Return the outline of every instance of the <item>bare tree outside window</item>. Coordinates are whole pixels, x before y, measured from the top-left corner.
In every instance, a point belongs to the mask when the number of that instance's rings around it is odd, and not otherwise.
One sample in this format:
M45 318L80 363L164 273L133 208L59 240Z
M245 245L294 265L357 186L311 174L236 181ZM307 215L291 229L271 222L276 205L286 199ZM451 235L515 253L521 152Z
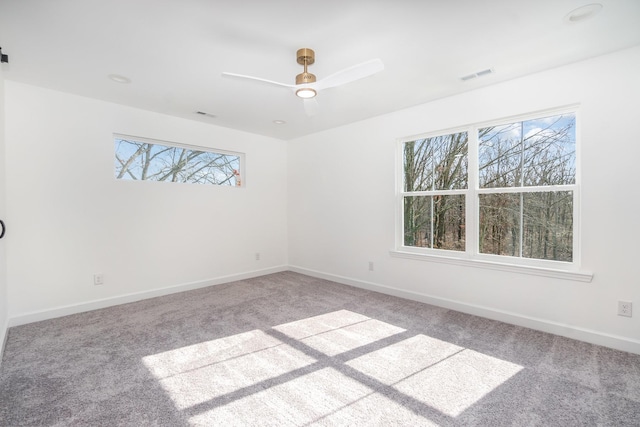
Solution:
M518 193L497 192L479 195L480 216L479 249L481 253L571 262L573 258L573 191L548 191L546 187L571 185L575 183L576 168L575 145L575 114L565 114L479 129L479 188L500 188L527 187L533 191Z
M134 180L144 180L236 186L240 186L240 155L235 155L160 144L115 137L115 175L117 179Z
M404 197L404 245L433 248L461 251L465 251L465 195L447 194L447 190L459 190L467 188L468 166L468 144L466 132L452 134L422 139L405 143L404 148L404 180L405 192L431 192L423 195L409 196Z

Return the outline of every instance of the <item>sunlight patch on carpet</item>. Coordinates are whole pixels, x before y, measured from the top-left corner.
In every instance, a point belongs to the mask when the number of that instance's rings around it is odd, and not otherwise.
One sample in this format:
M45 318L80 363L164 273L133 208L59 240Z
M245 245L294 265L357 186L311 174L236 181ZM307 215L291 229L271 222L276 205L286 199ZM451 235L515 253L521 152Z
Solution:
M435 365L465 349L453 344L423 335L417 335L400 342L382 348L361 356L346 363L348 365L386 385L393 385L417 373Z
M348 365L373 378L449 416L456 417L524 368L521 366L443 341L423 335L417 335L406 340L383 348L347 362Z
M253 330L246 332L196 344L144 357L143 361L145 365L156 378L160 379L228 360L254 352L282 345L282 342L260 330Z
M402 381L395 385L396 389L423 402L428 405L450 416L457 416L522 370L522 366L467 349L442 362Z
M330 313L277 326L273 328L293 338L297 339L304 344L329 356L334 356L406 331L402 328L346 310L341 310Z
M292 338L299 340L341 328L357 324L371 319L369 317L347 310L340 310L279 325L272 328Z
M297 350L285 346L279 341L261 331L252 331L245 333L177 349L146 357L142 360L147 367L156 377L180 410L187 408L231 393L314 363L314 359Z
M424 425L425 420L398 404L382 396L376 395L370 388L332 368L325 368L250 395L221 407L216 407L192 417L188 420L192 426L207 426L214 425L237 426L255 425L258 419L266 424L279 425L305 425L315 422L332 426L335 421L340 425L361 424L375 425L382 421L395 422L403 419ZM370 406L377 401L378 406ZM245 408L251 408L250 413Z
M454 419L523 369L520 365L508 362L441 340L424 335L398 336L390 341L384 339L408 332L403 328L347 310L332 312L276 326L267 331L253 330L144 357L143 362L174 402L177 409L185 411L191 425L246 425L257 419L273 420L280 424L304 424L319 421L330 424L333 420L362 422L363 410L370 421L383 424L400 420L409 425L428 421L416 414L416 405ZM363 355L346 353L360 348ZM339 357L354 358L339 362Z
M320 334L305 339L299 340L304 344L329 356L334 356L360 347L394 335L406 331L403 329L371 318L370 320Z

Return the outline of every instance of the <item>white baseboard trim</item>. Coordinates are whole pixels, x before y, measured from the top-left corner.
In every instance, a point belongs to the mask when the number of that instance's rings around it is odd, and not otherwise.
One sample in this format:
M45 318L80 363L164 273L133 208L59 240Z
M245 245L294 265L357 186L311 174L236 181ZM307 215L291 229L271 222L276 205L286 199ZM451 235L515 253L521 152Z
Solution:
M5 348L8 337L8 332L9 324L8 320L5 320L0 327L0 366L1 366L3 358Z
M457 311L532 329L550 333L581 341L616 349L640 355L640 340L614 335L533 317L525 316L515 313L495 309L415 292L403 290L379 284L326 273L295 266L289 266L290 271L339 283L433 305Z
M171 294L186 291L252 278L288 270L287 266L279 266L243 273L224 276L207 280L181 284L158 289L122 295L119 296L59 307L40 311L36 311L10 317L8 323L8 327L11 327L64 316L113 306Z

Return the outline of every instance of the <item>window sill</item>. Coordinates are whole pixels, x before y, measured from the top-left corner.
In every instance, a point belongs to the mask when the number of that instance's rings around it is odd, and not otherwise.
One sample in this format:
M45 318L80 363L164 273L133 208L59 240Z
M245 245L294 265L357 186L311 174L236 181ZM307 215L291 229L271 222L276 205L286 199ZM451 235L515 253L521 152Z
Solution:
M593 277L593 273L582 271L571 271L548 268L520 265L493 262L481 260L475 260L458 258L396 250L391 250L390 254L392 257L450 264L469 267L489 269L524 274L568 280L584 282L591 282Z

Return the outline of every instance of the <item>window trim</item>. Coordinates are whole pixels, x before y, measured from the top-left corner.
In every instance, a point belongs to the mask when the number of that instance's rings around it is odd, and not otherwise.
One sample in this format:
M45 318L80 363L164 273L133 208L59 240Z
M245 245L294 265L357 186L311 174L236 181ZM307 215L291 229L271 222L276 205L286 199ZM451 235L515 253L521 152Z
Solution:
M389 252L394 257L492 269L526 274L587 282L592 280L593 274L580 269L581 256L580 215L581 157L580 104L572 104L563 107L541 110L494 120L488 120L396 139L396 201L395 248ZM568 113L574 114L576 122L576 172L574 184L544 187L552 191L573 191L573 260L569 262L479 253L479 195L494 193L522 193L540 191L540 187L531 187L527 186L503 188L479 188L478 171L478 129L489 126L496 126ZM435 191L406 192L404 186L404 144L415 140L451 134L460 132L468 132L468 188L461 190L447 190L446 193L465 195L465 206L466 224L465 231L466 251L461 251L405 246L403 222L404 216L404 196L434 195ZM444 194L441 190L437 194Z
M452 251L439 250L448 254L442 255L429 254L411 251L412 248L406 247L389 251L391 257L406 259L432 262L462 266L502 271L560 279L584 282L591 282L593 277L593 273L588 271L580 270L575 271L562 269L556 269L548 267L542 267L501 262L450 256L449 253L456 253ZM511 258L504 256L499 256L502 258Z

